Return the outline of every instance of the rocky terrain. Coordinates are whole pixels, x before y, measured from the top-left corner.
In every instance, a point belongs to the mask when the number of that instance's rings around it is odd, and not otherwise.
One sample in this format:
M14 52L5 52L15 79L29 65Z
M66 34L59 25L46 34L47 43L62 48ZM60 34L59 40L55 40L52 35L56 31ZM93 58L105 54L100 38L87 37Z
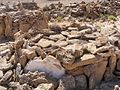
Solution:
M70 3L69 5L65 5L59 2L56 4L51 4L40 9L35 2L23 3L14 4L11 8L8 3L8 5L1 4L0 9L0 90L120 90L119 84L120 84L120 49L120 18L119 14L120 6L120 2L116 0L111 0L105 3L100 2L94 3L95 2L87 3L83 2L79 3Z

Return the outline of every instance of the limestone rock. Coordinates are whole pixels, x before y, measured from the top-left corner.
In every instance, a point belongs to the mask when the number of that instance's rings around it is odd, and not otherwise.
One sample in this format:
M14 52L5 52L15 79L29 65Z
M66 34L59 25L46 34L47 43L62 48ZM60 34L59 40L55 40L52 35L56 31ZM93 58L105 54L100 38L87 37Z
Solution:
M41 39L37 44L39 46L43 47L43 48L51 46L54 42L55 41L45 39Z
M2 57L7 55L10 54L10 49L6 49L6 50L0 52L0 56L2 56Z
M7 61L5 57L3 58L0 57L0 70L1 70L5 71L10 69L14 66L10 63L7 63Z
M76 27L68 27L68 30L71 31L78 31L78 28Z
M93 53L93 54L100 53L107 51L108 51L113 48L115 47L112 46L103 46L101 47L96 49Z
M35 46L31 47L34 48L34 49L39 57L40 55L43 60L46 56L46 54L44 50L39 47Z
M64 47L68 45L68 42L67 41L63 41L59 40L52 45L52 46L63 47Z
M24 68L27 63L27 57L25 55L22 55L21 57L20 55L19 62L21 64Z
M9 60L10 63L15 64L17 62L15 56L15 54L13 54Z
M3 76L3 72L4 71L0 70L0 80Z
M61 34L57 34L55 35L50 35L49 38L53 40L57 40L55 41L59 40L63 40L67 38Z
M7 88L6 87L0 86L0 90L7 90Z
M49 55L50 56L48 56L42 60L40 58L36 58L33 60L28 62L25 68L25 71L40 71L45 72L51 76L55 78L59 78L65 74L65 70L64 69L61 65L59 61L54 57Z
M36 55L35 50L23 49L22 50L22 54L26 56L29 60L32 60L35 56L36 58Z
M8 70L0 80L0 83L3 84L4 84L8 81L10 81L8 80L12 77L13 73L12 70L9 70L9 72Z
M77 67L86 65L90 64L94 64L95 63L97 59L94 55L90 54L84 54L81 58L81 60L79 60L72 64L63 64L64 68L68 70L71 70Z
M31 39L31 41L32 41L36 43L42 38L43 34L37 34L36 36Z
M54 87L52 83L45 83L38 85L38 87L33 90L54 90Z

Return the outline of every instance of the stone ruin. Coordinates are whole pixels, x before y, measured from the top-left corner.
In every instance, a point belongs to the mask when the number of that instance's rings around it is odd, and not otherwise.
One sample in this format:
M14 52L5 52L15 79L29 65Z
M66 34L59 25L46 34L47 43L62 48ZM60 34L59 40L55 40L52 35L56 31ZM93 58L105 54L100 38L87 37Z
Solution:
M3 90L43 90L88 90L88 89L92 90L103 81L109 81L115 78L119 78L120 74L120 41L119 43L120 36L119 25L120 19L118 16L116 21L97 21L92 23L88 22L79 22L74 20L68 21L68 20L60 22L47 22L49 20L43 11L39 9L35 10L30 10L21 8L16 11L12 11L0 14L0 36L2 40L11 38L12 40L0 44L0 89ZM117 85L116 88L120 88ZM71 7L74 5L70 6ZM100 89L95 89L98 90ZM114 89L117 90L119 89Z

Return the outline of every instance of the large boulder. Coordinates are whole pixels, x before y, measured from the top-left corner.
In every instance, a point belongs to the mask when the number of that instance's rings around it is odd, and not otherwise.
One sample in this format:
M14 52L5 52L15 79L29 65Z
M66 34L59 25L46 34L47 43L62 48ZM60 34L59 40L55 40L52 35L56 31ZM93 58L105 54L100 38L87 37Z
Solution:
M41 58L35 58L31 61L28 62L25 68L25 71L40 71L45 72L51 76L55 78L59 78L63 76L65 74L65 70L64 69L61 65L59 61L54 57L49 55L50 56L48 56L42 60Z

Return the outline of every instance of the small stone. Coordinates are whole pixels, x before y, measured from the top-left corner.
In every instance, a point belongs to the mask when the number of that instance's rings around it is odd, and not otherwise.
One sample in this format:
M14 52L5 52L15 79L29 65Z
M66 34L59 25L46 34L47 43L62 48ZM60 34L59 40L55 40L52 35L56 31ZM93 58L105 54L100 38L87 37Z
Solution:
M75 44L73 43L80 44L81 43L79 39L71 39L66 41L70 44Z
M50 26L50 29L53 31L57 33L60 33L61 31L61 27L59 25L55 24L54 24Z
M10 69L14 66L10 63L7 63L7 61L5 57L3 58L0 57L0 70L1 70L5 71Z
M74 30L72 31L78 31L78 28L76 27L68 27L68 30L70 31Z
M0 56L2 56L2 57L7 55L10 54L10 49L6 49L6 50L0 52Z
M9 60L10 63L14 64L18 61L14 60L16 59L14 53Z
M115 47L112 46L103 46L101 47L96 49L93 53L93 54L100 53L107 51L107 52L111 49Z
M81 34L91 34L92 32L93 31L89 28L85 29L84 29L79 32Z
M96 52L94 51L97 49L95 44L93 43L88 43L85 45L87 49L90 53Z
M114 88L114 90L119 90L119 86L117 85L115 85Z
M71 39L79 39L81 36L81 34L77 35L68 35L68 38Z
M66 31L62 31L61 34L65 36L71 35L70 34L70 33Z
M31 39L31 41L32 41L36 43L43 37L43 34L37 34L36 36Z
M41 39L37 44L39 46L43 47L43 48L51 46L53 43L54 45L54 41L45 39Z
M50 35L49 37L50 39L58 41L59 40L65 40L67 38L61 34L57 34L55 35Z
M90 54L85 54L81 57L81 61L88 61L89 63L89 60L96 60L96 57L94 55Z
M31 47L34 48L34 49L39 57L40 55L43 60L46 56L46 54L44 50L39 47L35 46Z
M96 38L96 45L99 46L103 46L104 45L108 42L108 38L103 36Z
M59 41L55 42L52 46L54 46L63 47L68 45L68 42L66 41Z
M25 42L21 39L22 40L18 39L20 40L16 40L14 44L14 48L17 50L20 48L22 48L22 46L24 43Z
M3 76L3 72L4 71L0 70L0 80Z
M54 85L51 83L45 83L38 85L38 87L33 90L54 90Z
M7 80L8 82L11 77L12 77L13 73L12 70L9 70L9 72L8 70L0 80L0 83L3 84L7 82Z
M19 62L22 66L22 67L26 67L25 66L27 63L27 57L24 55L22 55L21 57L20 55Z
M22 68L20 63L17 63L16 69L15 72L16 70L16 75L19 76L22 72Z
M73 76L69 75L65 76L63 76L60 80L59 86L58 86L57 90L74 90L76 86L75 85L75 78Z
M22 50L22 54L26 56L29 60L32 60L35 56L36 58L36 55L35 50L23 49Z
M0 90L8 90L6 87L0 86Z

